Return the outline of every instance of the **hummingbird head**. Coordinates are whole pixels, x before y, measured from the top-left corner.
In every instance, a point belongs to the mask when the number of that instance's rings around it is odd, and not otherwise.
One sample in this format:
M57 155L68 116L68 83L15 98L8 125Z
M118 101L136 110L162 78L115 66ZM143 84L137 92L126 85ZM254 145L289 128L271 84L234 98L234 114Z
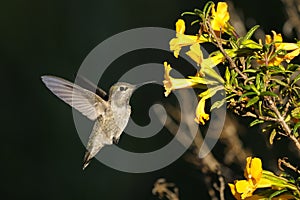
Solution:
M135 85L123 82L119 82L115 84L114 84L110 89L109 95L110 94L109 100L120 106L124 105L125 104L129 104L130 97L131 97L133 93L137 88L141 86L150 83L154 83L152 82L146 82L139 84Z
M119 82L115 84L110 88L110 93L109 91L110 96L109 99L116 104L122 106L120 105L128 104L131 96L132 96L132 94L137 87L134 85L127 83L123 82Z

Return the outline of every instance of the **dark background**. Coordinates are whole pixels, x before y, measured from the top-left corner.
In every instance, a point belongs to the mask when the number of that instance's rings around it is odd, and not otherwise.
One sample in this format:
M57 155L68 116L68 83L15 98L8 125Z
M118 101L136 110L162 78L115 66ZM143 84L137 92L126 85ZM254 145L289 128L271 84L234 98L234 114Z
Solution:
M201 173L190 166L180 159L171 165L156 172L141 174L133 174L116 171L94 160L84 172L81 168L85 149L78 136L73 122L71 108L55 97L45 88L40 79L40 75L51 74L73 80L80 65L90 51L96 46L110 36L132 28L153 26L174 29L174 24L182 12L203 7L205 1L195 0L154 0L150 1L130 0L126 1L116 0L112 1L90 0L85 1L55 0L14 0L0 2L0 30L1 102L1 143L0 147L1 161L0 169L1 177L1 199L113 199L157 199L151 195L152 187L157 178L164 177L173 182L180 188L180 199L208 199L208 194L203 182ZM262 1L252 0L250 1L234 1L236 8L243 13L245 19L255 19L267 33L274 29L280 32L285 15L280 1L273 1L271 6ZM102 87L107 90L113 82L120 75L108 74L107 81L103 81ZM163 88L156 87L154 91L158 99L163 97ZM146 54L137 58L141 63L150 61ZM138 93L133 100L138 108L143 108L139 103ZM126 135L120 142L126 145ZM161 62L156 56L156 62L160 63L164 61L163 56ZM142 119L141 123L147 122L148 118Z

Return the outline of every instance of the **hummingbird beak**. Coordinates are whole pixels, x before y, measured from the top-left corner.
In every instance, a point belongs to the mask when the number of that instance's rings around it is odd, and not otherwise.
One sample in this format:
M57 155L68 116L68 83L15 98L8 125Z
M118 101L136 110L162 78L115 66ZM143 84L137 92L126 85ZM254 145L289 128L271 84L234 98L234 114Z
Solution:
M156 81L148 81L146 82L140 83L135 85L135 89L136 89L142 86L147 84L156 83Z

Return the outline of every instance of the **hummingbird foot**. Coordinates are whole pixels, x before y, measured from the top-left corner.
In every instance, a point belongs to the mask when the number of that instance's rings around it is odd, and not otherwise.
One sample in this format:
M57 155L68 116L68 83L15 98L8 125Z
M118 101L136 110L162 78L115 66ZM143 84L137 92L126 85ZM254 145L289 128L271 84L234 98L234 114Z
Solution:
M120 138L117 138L113 137L113 142L114 144L118 144Z

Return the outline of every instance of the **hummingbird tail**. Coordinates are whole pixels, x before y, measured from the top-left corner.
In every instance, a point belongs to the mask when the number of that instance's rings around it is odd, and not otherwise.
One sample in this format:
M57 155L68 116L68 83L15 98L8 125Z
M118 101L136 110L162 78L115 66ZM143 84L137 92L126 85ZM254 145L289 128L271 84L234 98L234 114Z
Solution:
M84 158L83 164L83 168L81 169L86 170L84 169L88 166L90 162L92 157L91 156L90 152L88 151L86 151Z

